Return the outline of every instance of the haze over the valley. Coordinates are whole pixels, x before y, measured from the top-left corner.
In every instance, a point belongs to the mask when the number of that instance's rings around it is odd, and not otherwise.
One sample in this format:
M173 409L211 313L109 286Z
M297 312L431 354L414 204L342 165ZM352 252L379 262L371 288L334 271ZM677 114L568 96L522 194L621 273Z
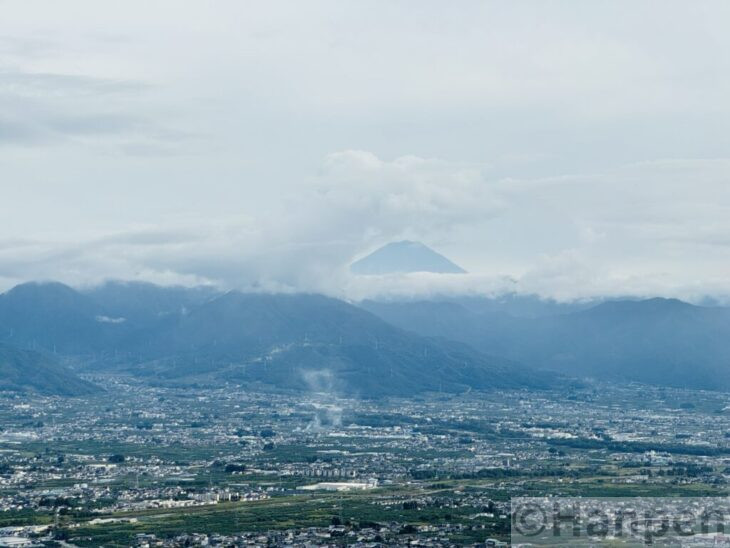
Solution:
M730 65L727 2L711 2L613 3L460 2L457 10L440 2L331 2L207 3L156 2L144 6L144 19L126 5L75 0L59 3L18 2L0 18L0 290L31 280L57 280L80 288L109 279L285 292L312 291L356 300L385 295L532 293L567 301L598 296L668 296L699 302L708 296L726 303L730 294L730 134L725 130L730 114ZM385 244L405 240L423 242L468 272L460 275L415 273L364 277L351 273L349 264Z

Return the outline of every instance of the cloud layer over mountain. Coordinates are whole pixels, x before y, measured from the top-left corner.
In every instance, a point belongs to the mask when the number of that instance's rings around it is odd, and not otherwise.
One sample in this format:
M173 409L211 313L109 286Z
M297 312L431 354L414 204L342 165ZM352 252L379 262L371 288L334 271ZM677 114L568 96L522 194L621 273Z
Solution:
M724 2L674 3L631 2L612 4L464 2L457 11L436 3L375 2L367 7L328 1L245 4L223 1L214 8L162 1L146 7L143 22L128 9L74 0L40 10L31 2L5 1L0 44L0 219L0 288L30 279L57 279L78 285L112 277L187 284L214 283L228 287L323 291L351 297L387 293L518 291L570 299L593 295L660 295L690 298L729 296L730 122L730 38L724 26L730 8ZM363 280L350 276L346 265L391 240L421 240L471 272L457 279L419 275Z

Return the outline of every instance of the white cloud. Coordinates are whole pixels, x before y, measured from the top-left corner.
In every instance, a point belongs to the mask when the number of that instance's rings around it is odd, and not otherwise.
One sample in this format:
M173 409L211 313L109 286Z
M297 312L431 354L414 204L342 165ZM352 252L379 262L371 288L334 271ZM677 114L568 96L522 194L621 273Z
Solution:
M370 152L350 150L331 154L325 159L323 173L315 192L308 196L313 208L321 208L342 218L344 225L350 224L355 232L373 238L379 237L386 241L410 232L417 237L431 236L438 231L448 231L461 224L471 224L476 219L486 219L495 215L503 206L483 172L483 166L466 166L438 160L407 156L386 162Z
M212 221L193 218L159 227L154 225L129 229L123 232L102 235L77 243L58 241L9 241L0 247L1 275L11 279L56 277L73 283L89 283L104 277L168 279L172 281L209 281L232 287L259 287L268 289L311 290L341 293L347 276L347 266L354 256L378 244L405 237L439 241L455 229L496 215L502 206L478 166L464 166L410 156L384 161L370 152L346 151L327 156L320 175L279 206L255 216L241 216L217 219Z
M213 283L227 287L271 291L318 291L352 299L401 294L412 297L452 293L490 294L509 291L538 294L563 300L604 295L669 295L698 299L710 294L722 298L730 294L730 283L724 275L730 265L730 203L722 199L730 173L730 160L652 162L626 166L600 174L564 176L544 179L496 180L490 177L488 166L466 165L409 156L387 161L367 151L345 151L327 155L318 174L276 206L257 215L240 215L212 220L190 217L156 225L140 226L75 242L10 239L0 245L0 276L8 280L57 278L75 284L89 284L105 278L144 279L161 283ZM377 277L354 277L347 268L352 259L384 243L403 238L424 240L468 268L471 274L454 276L420 274Z
M726 2L626 2L612 3L464 1L457 9L440 2L375 1L364 5L334 1L245 3L223 0L212 5L172 2L110 4L84 0L42 4L21 0L4 2L0 54L0 280L4 286L30 278L56 278L76 283L111 277L187 283L219 282L230 286L322 290L357 295L387 291L488 291L509 279L517 289L568 298L593 293L730 292L724 280L728 271L730 148L730 38L725 25L730 8ZM454 279L352 280L345 267L351 258L397 237L424 240L474 274Z

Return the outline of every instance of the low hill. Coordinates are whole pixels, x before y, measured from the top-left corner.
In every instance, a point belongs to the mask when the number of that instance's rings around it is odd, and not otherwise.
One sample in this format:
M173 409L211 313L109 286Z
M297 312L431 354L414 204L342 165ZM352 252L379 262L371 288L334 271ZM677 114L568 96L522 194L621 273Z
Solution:
M99 388L81 379L71 371L49 358L37 352L19 349L0 343L0 391L32 391L47 395L77 396L95 392Z

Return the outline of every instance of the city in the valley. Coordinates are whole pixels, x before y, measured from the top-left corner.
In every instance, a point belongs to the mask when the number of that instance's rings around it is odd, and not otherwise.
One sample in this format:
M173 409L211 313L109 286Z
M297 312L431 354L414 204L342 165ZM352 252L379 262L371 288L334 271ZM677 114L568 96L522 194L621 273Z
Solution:
M587 384L563 390L472 391L458 395L434 392L406 399L347 399L324 393L257 392L236 387L154 387L129 377L108 375L89 378L104 391L72 398L11 393L0 395L0 545L13 546L282 546L333 545L506 546L510 536L510 499L521 496L727 496L730 467L730 400L726 394L635 385Z

